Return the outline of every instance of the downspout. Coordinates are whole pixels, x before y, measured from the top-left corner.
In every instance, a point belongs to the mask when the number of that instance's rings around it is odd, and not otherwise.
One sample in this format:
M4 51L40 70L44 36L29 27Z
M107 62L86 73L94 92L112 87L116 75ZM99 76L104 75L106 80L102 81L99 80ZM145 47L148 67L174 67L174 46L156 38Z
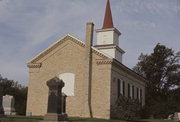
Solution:
M86 71L87 75L86 73L87 78L86 76L87 80L86 79L87 83L86 85L88 86L86 88L88 89L84 91L87 91L88 107L89 111L88 109L88 113L92 119L93 117L91 102L91 98L92 82L92 47L91 49L92 45L93 38L94 24L92 23L86 23L86 39L85 43L86 53L86 60L87 64L86 69L87 73ZM85 93L86 95L86 92Z

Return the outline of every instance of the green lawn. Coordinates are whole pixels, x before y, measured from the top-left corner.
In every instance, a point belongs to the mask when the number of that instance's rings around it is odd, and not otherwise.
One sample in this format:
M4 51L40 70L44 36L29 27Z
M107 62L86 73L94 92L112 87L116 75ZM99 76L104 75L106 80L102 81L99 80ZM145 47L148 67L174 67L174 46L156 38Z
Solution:
M4 117L0 118L0 122L38 122L43 119L41 118L43 117L33 117L19 116L7 116L9 117Z
M9 117L4 117L0 118L0 122L38 122L44 118L42 117L33 117L17 116L7 116ZM72 122L126 122L128 121L115 120L111 120L95 119L79 118L70 118L69 120ZM136 121L130 121L133 122L174 122L176 121L161 120L140 120Z

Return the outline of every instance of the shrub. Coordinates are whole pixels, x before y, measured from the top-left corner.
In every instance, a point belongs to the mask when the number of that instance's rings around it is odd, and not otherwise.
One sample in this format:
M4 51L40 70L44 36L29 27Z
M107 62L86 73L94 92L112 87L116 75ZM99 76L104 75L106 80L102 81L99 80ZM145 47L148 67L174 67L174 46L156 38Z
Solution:
M121 95L121 97L120 95L116 102L111 108L111 118L125 120L135 120L140 118L141 105L138 100L133 99L129 99Z

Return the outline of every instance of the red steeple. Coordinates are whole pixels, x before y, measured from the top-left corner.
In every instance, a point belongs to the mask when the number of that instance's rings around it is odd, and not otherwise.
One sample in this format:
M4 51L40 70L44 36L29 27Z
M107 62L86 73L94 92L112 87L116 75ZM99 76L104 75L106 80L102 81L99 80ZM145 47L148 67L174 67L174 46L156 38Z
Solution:
M104 23L102 29L113 28L114 27L113 24L112 16L111 11L110 4L109 0L107 0L106 10L104 19Z

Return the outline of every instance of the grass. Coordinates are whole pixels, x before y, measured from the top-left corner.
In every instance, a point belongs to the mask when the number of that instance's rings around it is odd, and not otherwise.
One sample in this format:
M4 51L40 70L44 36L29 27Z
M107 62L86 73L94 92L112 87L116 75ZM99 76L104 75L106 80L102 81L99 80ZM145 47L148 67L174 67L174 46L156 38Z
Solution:
M41 118L43 117L33 117L19 116L6 116L8 117L4 117L0 118L0 122L38 122L43 119Z
M129 121L115 120L111 120L97 119L81 118L70 118L70 120L69 118L70 122L175 122L177 121L167 120L152 120L148 119L144 120L133 121ZM40 122L38 121L43 120L43 117L36 117L32 116L34 117L19 116L7 116L9 117L4 117L0 118L0 122Z

